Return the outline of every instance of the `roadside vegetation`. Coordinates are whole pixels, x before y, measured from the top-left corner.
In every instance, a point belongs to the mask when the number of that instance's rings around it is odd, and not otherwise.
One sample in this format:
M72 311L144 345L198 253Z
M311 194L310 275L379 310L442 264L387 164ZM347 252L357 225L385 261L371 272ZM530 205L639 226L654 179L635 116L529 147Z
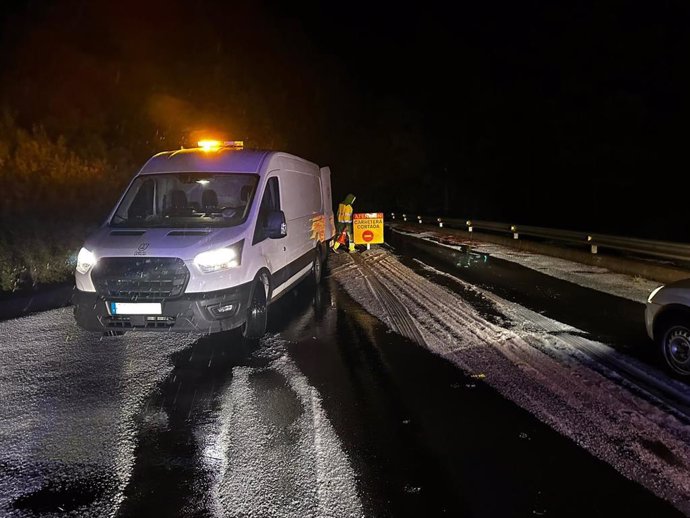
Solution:
M0 120L0 183L2 190L0 201L0 292L4 294L32 289L41 285L67 281L71 277L76 260L76 255L86 234L98 225L120 190L128 174L107 159L98 141L81 148L68 142L64 136L50 136L40 125L28 130L18 126L10 115L4 114Z

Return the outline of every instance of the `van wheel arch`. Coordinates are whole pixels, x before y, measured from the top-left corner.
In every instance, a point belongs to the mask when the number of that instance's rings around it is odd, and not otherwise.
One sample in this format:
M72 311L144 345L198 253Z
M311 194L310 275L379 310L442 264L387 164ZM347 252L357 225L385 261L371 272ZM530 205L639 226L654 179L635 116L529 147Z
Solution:
M270 272L266 267L262 267L256 274L252 282L250 294L250 300L253 298L254 292L259 283L264 283L262 280L262 276L267 282L267 287L265 283L266 295L267 304L269 304L271 299L273 288L273 283L272 276Z

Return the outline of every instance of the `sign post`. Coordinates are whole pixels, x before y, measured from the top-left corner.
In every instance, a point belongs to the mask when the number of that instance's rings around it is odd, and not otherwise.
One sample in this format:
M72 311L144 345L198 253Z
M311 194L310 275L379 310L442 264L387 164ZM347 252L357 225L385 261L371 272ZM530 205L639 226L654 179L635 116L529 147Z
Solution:
M384 244L384 228L383 213L355 213L353 216L353 224L354 244L366 244L369 250L371 244Z

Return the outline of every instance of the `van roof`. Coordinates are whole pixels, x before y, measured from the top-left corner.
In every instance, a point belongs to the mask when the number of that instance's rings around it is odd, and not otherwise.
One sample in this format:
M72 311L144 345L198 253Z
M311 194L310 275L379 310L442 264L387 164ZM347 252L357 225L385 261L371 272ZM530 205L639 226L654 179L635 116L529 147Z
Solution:
M156 154L140 169L139 174L145 174L175 172L238 172L255 173L259 172L264 160L272 152L263 150L250 150L227 148L223 148L213 151L205 151L199 148L192 148L173 151L167 151Z

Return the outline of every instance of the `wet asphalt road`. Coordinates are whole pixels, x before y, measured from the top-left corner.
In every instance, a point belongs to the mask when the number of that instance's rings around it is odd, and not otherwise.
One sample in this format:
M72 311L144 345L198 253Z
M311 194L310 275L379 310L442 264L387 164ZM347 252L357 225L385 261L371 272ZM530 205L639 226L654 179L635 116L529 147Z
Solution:
M328 277L317 289L305 283L272 306L268 339L258 344L244 344L236 332L204 337L171 353L172 369L152 387L143 385L143 399L132 419L133 448L130 474L114 506L94 512L90 506L111 482L102 472L90 479L92 471L71 465L71 478L23 489L0 515L25 516L58 515L72 510L76 515L159 516L320 516L318 508L305 506L310 512L299 514L299 499L308 499L311 478L303 485L299 477L313 475L298 466L304 444L294 426L307 412L304 399L297 397L284 372L269 368L284 354L319 397L321 407L353 472L362 515L380 517L413 516L597 516L630 515L677 516L677 511L552 430L478 380L462 373L453 365L391 332L367 313ZM254 488L252 478L266 476L268 469L277 473L278 485L262 485L264 495L276 490L273 506L263 507L262 494L243 493L244 485ZM66 369L60 386L83 385L78 366ZM87 421L100 409L86 401L72 411ZM5 483L23 468L0 461ZM249 395L256 401L252 412L237 411ZM53 401L63 397L54 386L40 397ZM100 341L99 347L122 348L117 338ZM58 440L75 443L82 440L79 433L67 433ZM49 419L29 431L50 429L53 424ZM248 460L254 456L263 460L256 470ZM52 367L59 370L64 363L57 357ZM33 457L26 467L47 460ZM241 435L236 427L259 432ZM41 454L28 449L26 455L37 457ZM252 391L234 390L245 385ZM212 445L222 445L209 455ZM0 434L0 442L11 438Z

